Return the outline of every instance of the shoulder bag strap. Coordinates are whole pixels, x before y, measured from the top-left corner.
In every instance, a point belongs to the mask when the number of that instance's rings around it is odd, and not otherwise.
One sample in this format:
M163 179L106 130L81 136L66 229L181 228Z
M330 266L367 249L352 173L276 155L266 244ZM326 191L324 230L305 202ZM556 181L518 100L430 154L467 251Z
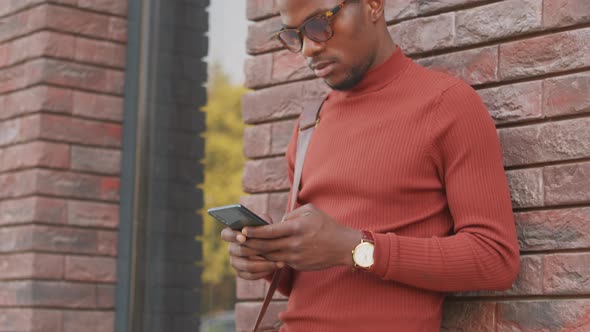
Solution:
M308 102L300 117L294 173L294 177L291 189L291 194L289 212L294 209L297 199L297 195L299 191L302 172L306 152L314 130L319 122L319 114L324 98L312 100ZM283 269L279 269L274 274L262 306L259 313L254 327L253 332L257 332L260 324L268 307L277 288Z

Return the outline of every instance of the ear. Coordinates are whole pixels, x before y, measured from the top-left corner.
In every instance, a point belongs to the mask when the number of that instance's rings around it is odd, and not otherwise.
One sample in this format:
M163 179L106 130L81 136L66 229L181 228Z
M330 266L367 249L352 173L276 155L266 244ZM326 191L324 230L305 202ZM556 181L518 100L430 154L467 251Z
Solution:
M370 17L373 23L377 22L379 20L384 18L384 5L385 0L366 0L366 2L369 8L369 11Z

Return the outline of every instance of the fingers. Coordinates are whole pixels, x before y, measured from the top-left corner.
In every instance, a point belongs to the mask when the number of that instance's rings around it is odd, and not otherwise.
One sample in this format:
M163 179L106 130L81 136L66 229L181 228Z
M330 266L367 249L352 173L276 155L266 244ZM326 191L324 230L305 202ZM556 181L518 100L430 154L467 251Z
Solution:
M262 254L277 251L284 251L282 250L290 251L298 249L301 244L299 240L288 237L284 237L284 238L265 240L258 239L254 238L249 238L246 242L241 245L250 249L254 251L258 254Z
M239 276L246 276L243 278L250 280L254 280L250 278L258 278L258 279L271 273L277 269L276 263L265 260L252 260L245 258L241 257L231 256L230 261L233 268L235 269Z
M252 248L247 247L243 245L235 243L230 243L228 247L229 254L232 256L245 257L250 257L254 256L255 257L261 254L261 252Z
M302 217L306 217L312 214L317 209L311 204L306 204L288 213L283 217L283 221L286 221Z
M250 227L246 227L242 230L242 234L248 238L271 239L286 237L292 235L297 229L297 225L293 225L292 223L277 223L266 226Z
M221 233L221 239L225 241L231 243L242 243L246 241L246 237L241 233L239 231L235 231L229 228L224 228Z

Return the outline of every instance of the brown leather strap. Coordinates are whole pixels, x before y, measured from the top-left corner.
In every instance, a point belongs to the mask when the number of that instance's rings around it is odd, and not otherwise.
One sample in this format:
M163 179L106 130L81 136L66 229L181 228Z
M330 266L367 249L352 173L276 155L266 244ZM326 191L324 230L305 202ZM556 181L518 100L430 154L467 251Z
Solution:
M291 188L291 194L290 203L288 211L293 211L295 207L300 186L300 183L305 156L312 135L316 125L319 123L319 112L324 99L309 100L301 115L299 123L299 129L293 182ZM259 326L278 286L282 273L283 269L279 269L274 274L265 297L252 332L257 332Z

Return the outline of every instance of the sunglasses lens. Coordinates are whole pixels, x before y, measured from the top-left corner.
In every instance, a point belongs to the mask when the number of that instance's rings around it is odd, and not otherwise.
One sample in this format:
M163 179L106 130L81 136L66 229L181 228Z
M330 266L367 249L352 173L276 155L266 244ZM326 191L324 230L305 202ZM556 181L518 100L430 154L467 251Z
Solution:
M333 33L332 27L330 25L327 19L321 17L317 17L310 20L306 23L304 27L305 35L311 39L317 42L324 42L328 40L332 37Z
M297 31L293 30L285 30L280 32L278 36L281 41L285 47L289 50L293 52L297 52L301 49L302 43L302 42L299 35Z

